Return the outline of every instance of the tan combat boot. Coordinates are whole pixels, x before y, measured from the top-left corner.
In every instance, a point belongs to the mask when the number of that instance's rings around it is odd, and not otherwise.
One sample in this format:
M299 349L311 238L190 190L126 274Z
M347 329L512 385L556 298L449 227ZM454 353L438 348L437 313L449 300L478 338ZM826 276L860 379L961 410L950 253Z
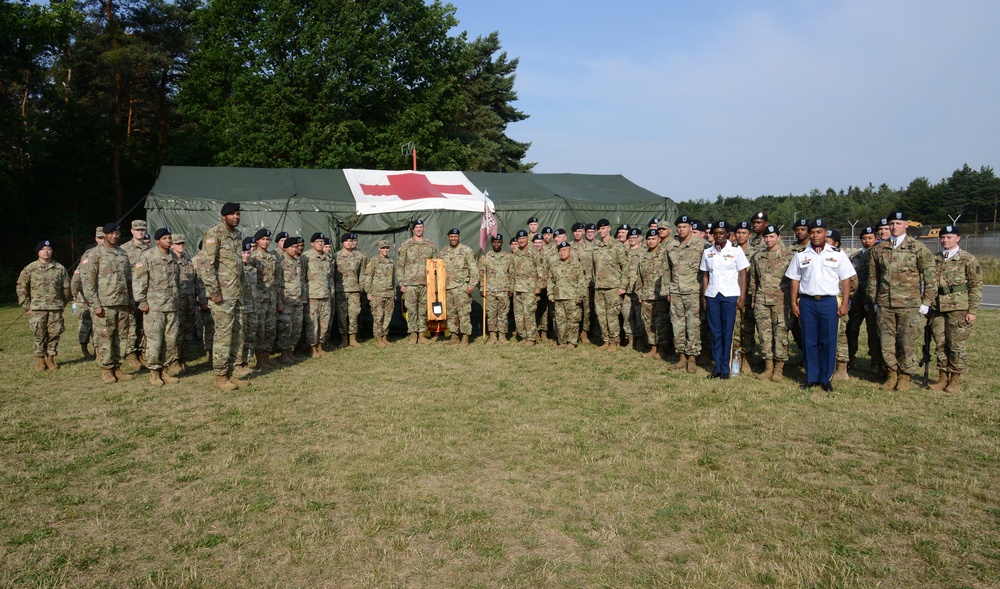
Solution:
M133 376L128 374L121 370L120 366L116 366L113 370L115 378L119 381L129 381L133 380Z
M589 336L586 330L581 330L580 334L579 335L579 342L582 343L590 343Z
M895 390L904 392L911 390L911 379L909 374L903 373L898 373L897 382Z
M668 367L671 370L685 370L688 362L687 358L688 358L686 354L680 352L678 362Z
M531 347L535 345L534 341L529 339L526 339L522 340L521 345L525 347Z
M773 359L765 359L765 364L763 372L757 375L757 379L763 381L770 380L774 372L774 363Z
M250 385L250 381L248 380L238 378L235 373L230 373L228 380L229 382L238 387Z
M771 382L781 382L783 379L783 373L785 362L780 360L776 360L774 364L774 368L773 373L771 377Z
M213 386L218 389L226 391L230 391L238 389L238 385L230 381L228 377L224 375L216 375L215 380Z
M126 361L131 368L136 371L140 370L143 366L137 354L133 352L126 357Z
M641 357L646 358L654 358L659 356L659 348L657 344L653 344L648 352L647 352Z
M313 358L320 358L321 356L319 349L320 346L318 344L316 345L311 345L311 350L310 357Z
M253 374L253 370L249 366L245 364L241 364L234 367L232 374L235 378L244 378L249 376Z
M837 382L850 380L850 377L847 371L847 363L843 361L837 361L837 366L835 371L831 379L832 382Z
M879 389L889 391L895 389L897 384L898 378L898 372L894 369L887 369L887 375L886 379L883 383Z
M47 363L45 357L36 357L36 362L35 371L44 371L48 369Z
M170 362L165 373L172 377L179 375L183 372L183 365L177 360L173 360L175 361Z
M463 347L467 347L469 344L469 335L467 334L460 334L459 339L460 337L459 345Z
M937 380L934 384L928 386L928 390L940 391L944 391L949 384L949 376L947 371L939 369L939 376Z
M960 385L960 381L961 375L954 372L950 374L950 378L947 386L944 390L950 393L959 393L961 389Z
M458 335L454 333L452 333L444 343L444 345L449 346L456 345L459 341Z
M101 377L102 382L106 384L112 384L117 382L114 372L110 369L102 368L101 371L102 372Z
M149 373L150 375L150 384L156 387L160 387L164 385L164 381L162 379L160 375L162 370L158 369L150 369Z
M168 370L162 368L160 372L160 377L163 382L167 384L175 384L180 382L180 379L170 374Z
M350 334L349 337L349 347L358 347L361 345L360 344L357 338L357 334Z
M752 375L752 370L746 354L741 353L740 368L741 374L746 375Z
M510 343L510 341L507 337L505 333L501 332L497 332L497 343L502 344L506 344Z
M692 355L687 355L686 370L689 373L694 374L698 372L697 357Z

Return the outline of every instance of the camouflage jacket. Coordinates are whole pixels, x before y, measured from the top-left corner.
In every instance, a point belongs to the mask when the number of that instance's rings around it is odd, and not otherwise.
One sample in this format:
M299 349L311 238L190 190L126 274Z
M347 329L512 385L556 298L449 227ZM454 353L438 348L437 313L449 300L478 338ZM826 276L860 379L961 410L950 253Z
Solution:
M260 301L274 301L281 300L282 294L279 289L278 270L279 259L274 256L272 252L256 248L251 253L251 258L256 262L258 285L257 292Z
M595 246L592 250L594 286L598 289L624 289L627 285L629 257L625 247L619 242L610 238L607 242L596 241Z
M362 276L368 262L368 255L356 249L349 253L342 249L337 255L335 260L336 264L334 270L334 284L336 292L351 293L362 291Z
M704 248L704 241L696 239L692 234L685 242L677 241L675 246L667 250L667 255L671 278L669 294L698 294L701 288L700 273L700 265Z
M139 307L148 307L150 311L159 312L177 312L180 297L179 284L180 268L176 255L170 250L164 255L155 246L144 251L136 262L133 270L132 283L133 295Z
M87 304L83 296L82 283L82 275L78 264L71 277L70 282L70 290L73 301L78 307L82 306L86 308Z
M139 259L144 252L155 248L142 242L137 242L133 239L119 246L126 254L129 260L131 267L134 268Z
M118 247L111 249L106 246L100 246L89 250L81 261L81 268L84 297L91 307L129 306L132 300L131 283L131 267L127 255Z
M24 267L17 280L16 289L19 304L27 310L51 311L62 310L70 299L70 279L65 267L54 261L45 264L37 260Z
M773 251L765 249L754 254L750 262L748 273L747 299L753 302L754 306L783 307L789 290L790 280L784 276L795 254L779 242L777 249Z
M512 274L510 269L512 253L502 251L498 253L490 251L480 258L479 264L480 268L480 284L485 285L486 294L505 294L513 291L513 285Z
M301 259L306 267L306 277L309 299L329 299L333 294L335 268L338 264L334 261L333 257L325 253L310 249L302 254Z
M243 306L242 308L244 313L256 313L258 310L258 301L257 292L258 279L257 275L258 271L255 262L251 258L250 262L244 265L243 294Z
M196 298L199 293L197 273L192 261L185 252L184 254L177 256L179 269L179 293L184 297Z
M391 298L395 297L394 266L393 261L387 257L383 257L379 255L368 260L364 272L363 281L364 279L363 289L367 294L374 297Z
M944 251L934 255L935 264L934 281L928 288L934 290L932 307L939 312L962 311L975 315L982 300L982 272L978 261L974 255L960 249L958 253L947 260L944 259Z
M906 237L902 244L894 249L890 240L878 244L869 250L871 254L869 262L867 293L869 300L877 304L889 307L916 307L922 304L931 304L936 294L932 285L934 278L934 258L928 248L911 237ZM929 286L921 296L921 285Z
M446 290L459 289L472 289L476 286L479 276L478 264L471 248L463 244L459 243L456 247L446 246L439 252L439 257L445 261L446 277Z
M532 254L533 248L530 244L524 249L517 249L511 255L510 267L511 277L514 292L527 293L544 288L546 279L545 268L541 257Z
M852 298L852 303L856 305L861 305L869 303L867 289L869 277L869 262L871 253L871 249L860 249L849 257L855 269L857 284L857 289Z
M205 232L203 239L203 248L198 257L198 272L205 286L208 298L211 299L221 295L225 307L232 307L227 301L241 300L243 292L243 265L241 253L241 234L237 229L230 230L223 221Z
M670 274L670 268L667 262L666 251L660 247L654 251L646 250L639 259L635 269L634 277L630 281L634 286L634 291L642 301L647 301L665 299L669 296Z
M307 287L305 281L305 266L299 256L289 256L287 252L292 250L286 250L281 260L279 267L282 297L283 306L290 304L302 304L307 302Z
M626 245L627 259L628 261L626 271L626 292L631 293L636 292L636 281L638 278L638 267L641 259L648 250L645 246L633 249Z
M419 241L411 237L402 243L397 251L396 273L399 283L404 286L413 285L426 285L426 260L437 257L437 248L433 243L426 239Z
M550 264L547 295L549 299L556 301L563 300L581 300L586 296L588 285L580 262L572 256L564 260L558 258Z

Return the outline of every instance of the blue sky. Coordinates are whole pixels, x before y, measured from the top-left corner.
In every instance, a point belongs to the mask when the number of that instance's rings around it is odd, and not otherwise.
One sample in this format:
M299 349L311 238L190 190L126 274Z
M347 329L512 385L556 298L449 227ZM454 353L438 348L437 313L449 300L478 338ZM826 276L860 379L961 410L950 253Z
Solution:
M987 164L1000 172L1000 42L1000 2L985 0L672 1L508 0L501 2L452 0L461 30L472 38L497 30L507 55L521 59L517 72L518 107L531 117L508 128L510 137L533 144L526 159L539 162L535 171L620 174L657 193L679 200L739 195L800 194L810 190L886 184L899 189L920 175L936 183L966 162L975 169Z

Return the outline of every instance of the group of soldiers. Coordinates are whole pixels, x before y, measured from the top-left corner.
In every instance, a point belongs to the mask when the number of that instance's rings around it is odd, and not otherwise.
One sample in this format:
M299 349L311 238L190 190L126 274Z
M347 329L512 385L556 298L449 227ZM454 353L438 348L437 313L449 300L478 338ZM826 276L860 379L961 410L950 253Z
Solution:
M399 293L405 305L410 344L429 344L428 297L437 295L436 284L428 284L427 259L443 259L448 343L468 345L471 333L472 294L479 289L485 309L484 342L495 345L517 337L525 347L548 341L568 350L591 341L608 350L631 346L649 358L679 356L671 369L697 373L714 338L731 338L736 372L750 374L755 363L760 369L757 379L780 381L789 355L789 333L799 343L797 318L790 312L788 267L793 255L809 246L807 220L794 222L795 243L788 249L764 211L736 225L731 238L750 262L743 287L745 299L731 333L711 333L705 320L702 256L712 245L712 225L681 214L672 225L651 218L645 230L623 224L613 232L609 220L573 224L569 232L542 226L535 216L511 238L506 252L502 235L492 236L490 250L477 259L456 228L448 231L448 244L440 249L424 235L424 222L418 218L392 261L389 241L378 242L378 254L371 258L357 249L357 234L344 233L339 251L323 233L312 234L307 250L304 238L262 229L244 239L239 231L239 205L226 202L219 223L204 233L198 254L189 257L184 236L160 227L150 239L145 221L131 222L132 240L120 245L121 232L114 222L101 227L71 276L53 259L49 241L37 245L38 259L23 270L17 284L19 301L29 311L38 371L55 369L59 336L63 331L62 311L72 293L74 314L81 318L79 341L86 356L93 327L96 359L106 384L134 378L122 370L123 361L135 371L145 365L155 386L176 382L192 358L194 342L201 338L209 355L217 389L233 390L254 372L297 363L296 347L307 346L311 357L324 357L335 319L343 347L356 346L363 297L371 308L376 346L388 346L388 327ZM849 257L858 275L851 282L849 312L840 322L835 380L847 379L856 360L861 323L867 324L869 354L885 390L907 390L916 366L924 322L932 327L940 378L931 388L957 391L966 368L964 347L981 298L981 273L975 257L959 248L959 228L949 225L941 233L942 252L934 255L919 241L906 237L907 218L900 212L861 232L861 249ZM840 233L829 230L828 241L839 248Z

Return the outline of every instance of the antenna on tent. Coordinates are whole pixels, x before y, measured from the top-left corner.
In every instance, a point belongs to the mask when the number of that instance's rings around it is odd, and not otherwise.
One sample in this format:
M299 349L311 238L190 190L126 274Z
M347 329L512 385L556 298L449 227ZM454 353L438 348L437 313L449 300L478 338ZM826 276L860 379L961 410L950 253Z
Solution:
M402 154L404 157L412 155L412 161L413 171L417 171L417 151L414 142L410 142L402 144L401 149Z

